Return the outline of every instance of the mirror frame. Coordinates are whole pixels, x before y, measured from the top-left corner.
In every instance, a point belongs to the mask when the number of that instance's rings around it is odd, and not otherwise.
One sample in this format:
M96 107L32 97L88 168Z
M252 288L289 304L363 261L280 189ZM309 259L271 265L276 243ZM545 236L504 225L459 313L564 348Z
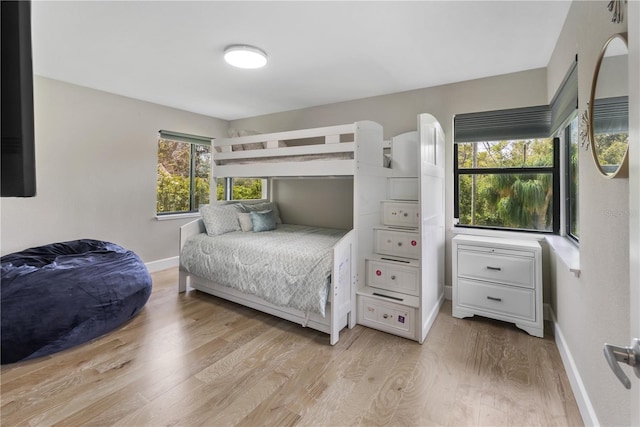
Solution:
M628 153L629 147L628 145L622 160L616 171L610 174L606 173L601 166L595 149L594 124L594 113L595 97L598 78L602 62L605 56L606 51L610 43L616 39L621 39L624 43L628 50L628 42L626 33L619 33L611 36L604 44L601 50L598 58L593 76L589 101L588 108L588 112L589 122L588 131L592 155L594 162L599 173L604 177L610 179L615 178L628 177Z

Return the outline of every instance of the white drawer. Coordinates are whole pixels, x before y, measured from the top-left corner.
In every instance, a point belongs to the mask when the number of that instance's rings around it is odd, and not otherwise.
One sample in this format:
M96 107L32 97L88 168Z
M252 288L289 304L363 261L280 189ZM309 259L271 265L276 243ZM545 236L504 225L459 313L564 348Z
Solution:
M520 318L524 320L535 321L535 295L533 290L498 285L461 279L458 279L457 288L457 305L505 315Z
M389 198L395 200L419 200L419 191L418 178L396 177L388 177L388 190Z
M405 202L383 201L383 224L393 226L413 227L417 228L419 225L419 205L415 202Z
M514 256L489 252L484 252L463 250L459 250L457 265L458 276L507 284L528 288L534 288L535 285L534 274L535 261L533 257L519 256Z
M358 323L384 331L409 338L415 339L416 309L391 302L384 301L364 296L358 295Z
M418 259L419 259L420 253L420 240L417 232L382 229L374 229L375 253Z
M373 287L418 296L418 282L419 268L411 266L404 265L399 262L384 261L368 259L367 262L367 285Z

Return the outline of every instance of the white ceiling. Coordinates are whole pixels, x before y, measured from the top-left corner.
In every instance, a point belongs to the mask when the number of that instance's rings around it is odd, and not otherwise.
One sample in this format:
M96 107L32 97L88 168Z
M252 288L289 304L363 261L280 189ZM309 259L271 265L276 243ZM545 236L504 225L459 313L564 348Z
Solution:
M34 74L228 120L409 90L547 66L570 5L570 1L480 1L342 2L200 1L32 2L33 58ZM229 44L251 44L265 50L269 57L269 64L261 70L237 70L223 62L222 52Z

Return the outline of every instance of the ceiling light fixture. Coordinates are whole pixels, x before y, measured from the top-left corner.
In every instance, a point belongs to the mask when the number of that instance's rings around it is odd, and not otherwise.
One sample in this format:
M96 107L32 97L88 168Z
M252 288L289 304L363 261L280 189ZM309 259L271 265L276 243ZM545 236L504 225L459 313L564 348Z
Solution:
M239 68L252 69L260 68L266 65L267 61L267 57L266 53L257 47L246 45L232 45L225 48L224 55L225 61L231 65Z

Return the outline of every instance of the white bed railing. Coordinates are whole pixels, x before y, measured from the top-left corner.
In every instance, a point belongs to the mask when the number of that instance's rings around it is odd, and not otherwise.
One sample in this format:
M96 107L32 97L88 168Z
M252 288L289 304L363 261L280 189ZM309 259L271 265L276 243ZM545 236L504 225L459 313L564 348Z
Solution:
M218 139L214 140L214 147L220 147L220 153L214 153L214 159L216 154L232 152L231 146L254 143L261 143L265 144L265 149L277 149L280 141L288 141L324 137L324 143L310 145L304 147L317 147L319 146L340 143L342 135L354 134L357 122L353 124L298 130L265 134L254 135L232 138ZM310 148L310 153L314 153L314 150ZM282 148L292 148L290 147L279 147ZM246 150L250 152L256 150Z
M382 138L382 127L376 123L368 121L362 121L351 124L247 136L214 140L212 154L212 176L217 178L224 177L259 177L355 175L357 161L372 159L382 164L383 158L381 142ZM257 149L245 149L234 151L234 147L243 146L249 144L259 145Z

